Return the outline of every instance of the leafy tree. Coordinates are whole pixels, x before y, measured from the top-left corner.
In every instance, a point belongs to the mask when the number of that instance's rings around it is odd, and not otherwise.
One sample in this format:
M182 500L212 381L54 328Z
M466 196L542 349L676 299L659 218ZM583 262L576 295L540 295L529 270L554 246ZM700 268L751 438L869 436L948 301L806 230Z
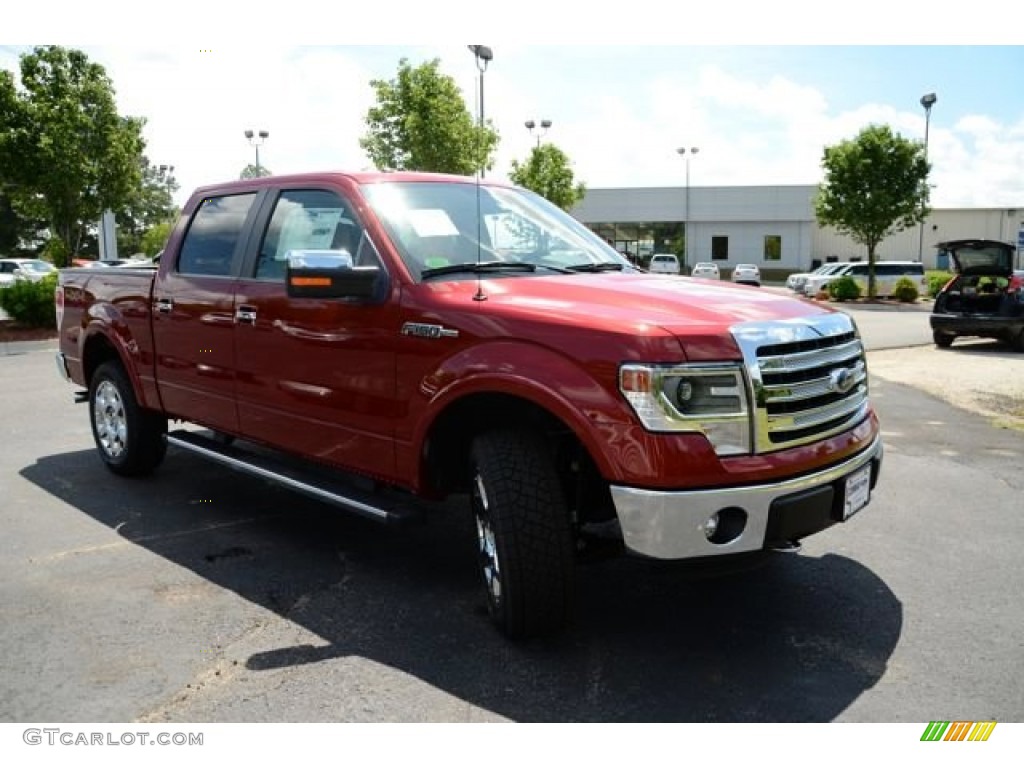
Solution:
M173 175L173 170L151 164L146 157L140 157L141 182L138 194L133 196L117 219L117 228L118 252L124 255L145 251L144 237L147 232L162 223L173 220L176 216L177 210L173 202L173 195L179 186Z
M169 221L163 221L153 226L142 235L141 242L141 250L149 257L155 256L164 246L168 238L173 227L173 222Z
M389 81L372 80L371 85L376 91L377 104L369 109L366 118L367 132L360 140L360 144L377 168L384 170L413 170L468 175L491 168L499 136L488 120L485 126L479 126L466 107L461 91L451 77L440 73L437 59L413 68L404 57L400 60L397 77Z
M272 176L272 171L262 164L258 168L255 164L249 163L242 171L239 177L241 179L251 179L269 176Z
M144 145L141 119L121 116L117 113L113 87L103 67L90 61L83 52L58 46L38 47L20 58L21 89L16 87L14 75L8 71L0 71L0 167L13 186L13 202L22 214L47 219L52 234L64 241L66 258L75 253L87 228L107 209L120 213L139 188L141 180L140 159Z
M556 146L548 142L534 148L525 163L521 164L513 159L510 178L514 183L536 192L564 210L569 210L584 197L586 187L581 183L576 183L568 156Z
M826 176L815 202L815 212L819 224L831 226L867 248L869 268L868 295L873 298L876 294L875 263L877 245L891 235L920 223L928 214L929 189L926 181L930 168L922 143L905 139L886 126L873 125L864 129L856 138L825 148L822 162Z
M41 244L44 239L42 231L46 226L46 221L25 217L16 209L10 196L3 192L3 183L0 179L0 256L18 256L24 254L34 253L32 248Z

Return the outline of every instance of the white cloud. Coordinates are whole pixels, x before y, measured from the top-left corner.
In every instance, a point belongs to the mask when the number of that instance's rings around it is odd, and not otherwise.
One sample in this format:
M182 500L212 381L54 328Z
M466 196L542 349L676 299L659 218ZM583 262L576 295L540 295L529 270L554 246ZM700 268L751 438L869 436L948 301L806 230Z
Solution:
M587 79L592 59L584 59L577 74L562 70L554 92L565 95L548 114L538 102L539 84L514 76L514 66L491 66L485 75L486 112L502 135L493 177L506 179L513 158L525 158L535 140L522 124L527 118L555 120L546 138L567 151L579 179L591 187L683 186L686 161L675 152L680 145L701 148L690 164L692 185L809 184L820 182L823 147L854 136L869 123L887 123L905 137L924 139L924 113L870 102L838 111L822 91L770 72L742 77L722 64L684 73L667 72L637 87ZM271 132L260 152L260 162L277 173L330 169L363 169L370 164L358 143L373 96L370 79L394 77L400 54L416 64L435 57L463 90L468 108L475 112L479 75L473 58L463 45L394 48L394 57L358 47L295 47L255 45L204 49L192 47L109 47L84 49L104 66L115 84L122 113L146 117L147 153L154 164L174 164L183 197L195 186L235 178L256 153L242 134L248 128ZM933 164L933 206L1024 206L1024 121L1009 124L996 115L977 114L931 128L928 153ZM501 47L501 62L512 62L531 53L513 44ZM17 54L0 48L0 66L17 69Z

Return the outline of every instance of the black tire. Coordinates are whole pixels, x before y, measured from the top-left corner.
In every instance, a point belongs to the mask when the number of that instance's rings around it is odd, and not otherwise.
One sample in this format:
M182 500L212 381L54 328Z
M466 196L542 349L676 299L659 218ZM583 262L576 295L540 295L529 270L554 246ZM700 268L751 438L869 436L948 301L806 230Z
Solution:
M539 435L524 431L502 430L483 434L475 439L470 450L471 505L476 525L479 564L492 621L510 638L520 639L556 633L568 623L573 605L575 569L572 527L552 457L545 442Z
M166 451L165 435L168 421L160 414L141 408L138 404L130 381L120 362L108 361L99 366L92 377L89 390L90 421L96 446L101 459L113 473L124 476L141 476L151 473L162 461Z
M949 348L955 339L955 335L949 333L938 331L933 331L933 340L936 345L941 348Z
M1009 340L1011 347L1015 352L1024 353L1024 328L1022 328L1013 336L1011 336Z

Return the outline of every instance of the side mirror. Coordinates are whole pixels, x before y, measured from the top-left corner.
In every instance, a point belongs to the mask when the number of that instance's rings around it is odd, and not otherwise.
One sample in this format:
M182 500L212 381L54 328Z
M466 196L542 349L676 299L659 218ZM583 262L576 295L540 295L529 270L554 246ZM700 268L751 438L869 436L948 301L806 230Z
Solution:
M375 299L380 293L383 273L378 266L355 266L351 254L346 250L291 250L285 256L287 262L286 283L288 296L295 298L333 298L367 300Z

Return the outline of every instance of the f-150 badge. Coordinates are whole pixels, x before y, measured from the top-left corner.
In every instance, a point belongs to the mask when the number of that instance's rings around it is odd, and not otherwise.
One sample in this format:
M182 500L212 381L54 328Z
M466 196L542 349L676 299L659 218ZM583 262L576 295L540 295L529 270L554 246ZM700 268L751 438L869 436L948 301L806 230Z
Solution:
M421 323L407 322L402 325L401 332L402 335L412 336L426 338L459 337L459 331L442 327L444 326Z

